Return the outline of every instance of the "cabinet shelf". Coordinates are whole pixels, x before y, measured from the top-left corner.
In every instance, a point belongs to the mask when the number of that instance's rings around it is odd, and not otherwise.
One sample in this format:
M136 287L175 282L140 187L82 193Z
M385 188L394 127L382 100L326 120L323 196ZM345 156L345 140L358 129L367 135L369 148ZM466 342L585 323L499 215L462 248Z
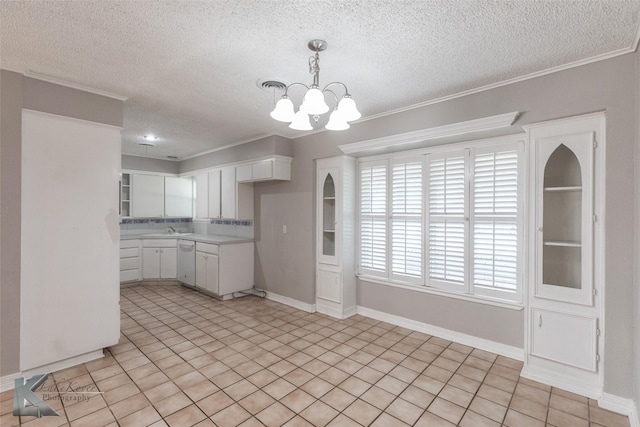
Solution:
M334 233L337 231L334 229L323 229L323 233Z
M323 200L334 200L337 198L333 197L323 197Z
M578 248L582 246L581 242L575 241L559 241L555 240L557 241L545 241L544 244L546 246L570 247L574 247Z
M546 192L573 192L582 191L582 186L551 186L549 187L545 187L544 190Z

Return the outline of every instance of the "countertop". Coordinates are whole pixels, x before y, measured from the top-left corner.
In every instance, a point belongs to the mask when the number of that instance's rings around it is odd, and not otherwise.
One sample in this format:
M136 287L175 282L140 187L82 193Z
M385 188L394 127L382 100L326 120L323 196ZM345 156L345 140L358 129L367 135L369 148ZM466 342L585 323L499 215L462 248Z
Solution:
M130 234L121 234L120 238L121 240L144 239L175 239L217 244L228 244L252 242L254 241L251 239L228 236L187 233L134 233Z

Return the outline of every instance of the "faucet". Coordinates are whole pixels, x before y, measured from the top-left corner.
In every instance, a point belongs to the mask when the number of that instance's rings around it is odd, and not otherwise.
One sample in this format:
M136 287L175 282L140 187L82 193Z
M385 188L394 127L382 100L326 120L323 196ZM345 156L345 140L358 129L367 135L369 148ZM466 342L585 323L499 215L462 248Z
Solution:
M168 233L171 234L176 233L176 230L171 226L169 226L169 228Z

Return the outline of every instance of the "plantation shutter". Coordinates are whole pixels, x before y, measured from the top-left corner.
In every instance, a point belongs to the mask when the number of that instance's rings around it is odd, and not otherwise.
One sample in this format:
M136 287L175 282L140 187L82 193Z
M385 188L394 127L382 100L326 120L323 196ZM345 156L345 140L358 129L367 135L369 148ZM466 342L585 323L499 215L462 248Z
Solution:
M429 177L428 181L429 195L429 216L428 220L429 252L428 256L429 270L429 286L460 290L465 287L465 245L467 232L465 203L467 191L465 172L467 151L456 152L429 156Z
M360 234L359 238L360 262L360 271L369 275L387 277L387 162L361 163L360 172Z
M473 171L473 253L472 282L474 293L512 299L504 293L515 294L518 290L518 249L519 245L518 226L518 173L519 151L513 145L506 149L492 148L490 152L478 150L475 155Z
M422 279L423 246L422 225L422 194L423 190L422 175L423 161L420 159L409 162L405 161L395 161L392 167L391 191L391 209L392 213L391 230L391 272L394 279L407 282L421 283Z

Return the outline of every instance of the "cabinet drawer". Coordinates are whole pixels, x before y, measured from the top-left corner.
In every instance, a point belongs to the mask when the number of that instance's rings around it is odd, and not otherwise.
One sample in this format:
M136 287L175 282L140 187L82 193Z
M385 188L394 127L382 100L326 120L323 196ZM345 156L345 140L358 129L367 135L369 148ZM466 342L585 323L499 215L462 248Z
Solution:
M136 281L139 280L139 269L134 269L132 270L121 271L120 273L120 282Z
M138 269L140 265L138 257L134 257L132 258L125 258L120 260L120 271L130 270L134 269Z
M205 243L197 242L196 247L196 251L212 254L218 254L219 252L219 246L217 245Z
M136 246L135 248L121 249L120 250L120 257L121 259L126 258L139 257L139 248Z
M135 239L136 240L121 240L120 243L120 247L121 249L134 248L138 248L139 244L139 240Z
M146 239L142 241L143 247L147 248L149 247L153 248L168 247L176 247L177 245L177 240L175 239Z

